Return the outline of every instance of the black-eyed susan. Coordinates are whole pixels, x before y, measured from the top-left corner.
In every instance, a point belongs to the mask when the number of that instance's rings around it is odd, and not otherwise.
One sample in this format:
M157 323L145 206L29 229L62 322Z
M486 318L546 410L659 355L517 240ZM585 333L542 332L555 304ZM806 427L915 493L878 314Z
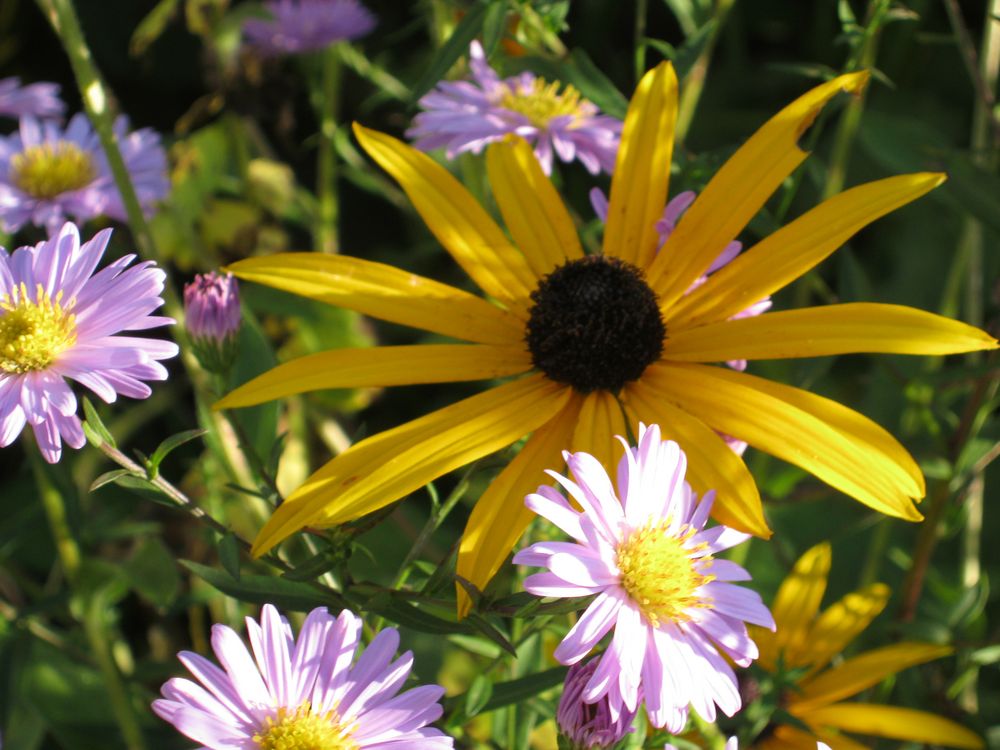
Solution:
M392 267L351 257L304 253L252 258L230 267L236 276L469 343L345 349L314 354L276 367L222 399L221 408L245 406L308 390L511 378L499 386L359 442L315 472L273 515L255 541L254 553L261 554L302 527L340 524L391 503L447 472L532 434L522 449L478 500L460 544L457 573L481 588L493 576L532 518L522 501L565 449L587 452L612 467L620 449L613 438L641 422L656 423L687 452L689 480L696 491L718 490L714 515L721 523L761 536L769 534L753 478L720 432L789 461L880 512L913 520L921 518L912 503L925 493L921 472L902 446L877 424L829 399L713 364L738 359L803 357L854 352L937 354L993 348L995 340L973 327L911 308L879 304L845 304L729 319L806 272L871 221L921 196L945 178L931 173L897 176L857 187L823 202L691 288L806 155L796 143L826 102L842 91L859 92L869 77L863 72L844 75L809 91L769 120L729 159L684 214L664 245L658 248L656 223L667 199L678 85L672 67L665 62L642 78L628 109L610 192L602 254L585 255L571 217L525 141L515 138L488 147L487 173L510 238L464 188L433 159L390 136L357 126L354 132L367 152L398 181L434 235L486 295L487 299Z
M817 738L840 750L865 750L864 746L843 733L869 735L956 748L981 748L985 745L978 735L958 723L930 713L909 708L843 701L903 670L951 654L950 646L916 642L901 642L867 651L824 670L886 606L891 590L879 582L849 594L819 614L831 564L831 546L825 542L804 553L780 587L772 607L776 631L753 627L750 631L760 651L757 666L771 672L782 670L802 673L794 688L788 689L782 700L783 709L809 729L783 724L771 727L753 746L765 750L798 750L815 747Z

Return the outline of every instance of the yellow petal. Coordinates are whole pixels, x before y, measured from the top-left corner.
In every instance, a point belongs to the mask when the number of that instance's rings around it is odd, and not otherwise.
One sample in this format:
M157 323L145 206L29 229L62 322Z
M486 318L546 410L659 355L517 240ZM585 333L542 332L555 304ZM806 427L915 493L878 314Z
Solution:
M921 520L910 498L922 496L922 487L915 484L919 471L903 449L884 430L862 416L834 402L800 390L721 367L660 362L649 367L643 377L658 388L667 399L712 427L802 468L837 489L884 514L911 520Z
M308 355L278 366L234 390L214 406L219 409L248 406L298 393L335 388L384 387L397 385L485 380L524 373L532 368L530 356L523 346L459 345L435 345L392 346L369 348L345 348Z
M515 458L492 482L477 502L468 520L458 551L457 572L481 589L491 580L534 517L534 513L525 506L523 498L543 484L550 483L549 477L544 473L546 469L559 470L563 465L561 453L569 444L583 397L573 393L563 410L547 423L537 429ZM457 586L459 616L464 617L469 611L471 600L463 586Z
M625 119L610 190L609 205L604 235L603 250L605 255L618 257L641 268L648 265L657 248L659 238L654 225L661 217L666 202L677 112L677 79L671 63L665 61L646 74L639 83L630 103Z
M786 725L778 725L766 738L755 741L753 746L754 750L817 750L817 737L800 729ZM831 745L837 750L841 750L840 745Z
M809 721L853 732L915 742L923 744L977 750L986 746L978 734L951 720L926 712L907 708L857 703L842 703L818 709L809 713ZM840 749L841 743L832 743L832 747Z
M619 460L624 455L624 446L615 438L620 435L629 441L624 416L616 398L606 391L594 391L586 396L579 411L575 428L570 446L563 446L575 452L586 452L597 458L614 481Z
M858 742L851 739L846 734L817 729L814 736L831 748L836 748L836 750L871 750L870 746Z
M521 138L511 138L490 146L487 152L487 169L493 192L507 227L535 275L540 278L568 260L582 257L583 253L575 226L557 191L543 171L529 144Z
M491 344L516 344L524 338L524 324L513 315L480 298L458 289L390 266L347 256L315 253L290 253L244 259L225 268L240 278L355 311L380 319L468 341Z
M758 316L720 322L672 333L667 341L664 357L672 361L719 362L736 359L777 359L822 356L860 352L926 355L941 355L996 348L998 342L986 333L965 323L906 306L871 303L848 303L768 313Z
M891 595L890 587L876 582L859 591L848 594L835 604L824 611L812 626L804 643L798 644L799 648L790 662L796 665L810 665L811 672L817 671L826 665L836 655L842 652L855 637L862 632L885 607Z
M536 281L523 256L510 244L502 231L468 191L446 170L427 155L388 135L355 124L354 131L360 143L373 159L399 183L433 234L485 293L517 309L523 309Z
M834 196L764 239L712 275L707 282L680 299L672 307L664 308L666 324L673 329L685 328L706 322L724 320L789 284L827 257L867 224L923 195L944 181L944 175L932 172L897 176L864 184Z
M333 525L357 518L387 505L452 470L502 448L544 424L560 411L569 397L569 389L535 375L502 385L361 441L319 469L275 511L254 542L253 554L259 556L290 535L308 525Z
M712 512L713 517L722 524L764 538L770 537L771 532L764 517L760 496L755 482L741 458L735 454L720 436L698 419L667 402L661 394L640 380L626 386L623 398L628 413L647 424L659 424L664 439L675 440L685 452L688 461L687 480L700 495L713 489L718 493Z
M808 155L797 146L798 139L811 124L825 104L839 92L859 93L868 82L869 72L858 72L841 76L811 90L786 107L767 122L722 166L681 219L664 246L648 267L647 278L665 310L669 308L711 264L760 209L778 186Z
M949 655L953 651L952 647L926 643L904 642L869 651L849 659L839 665L816 676L802 680L799 684L800 692L791 697L789 709L796 716L807 713L813 715L816 709L854 695L877 684L887 677L910 667Z
M772 672L781 657L786 667L800 667L805 661L789 658L793 654L802 653L807 643L807 637L823 598L831 565L831 549L829 543L824 542L811 548L799 558L792 571L781 584L771 608L776 626L774 634L760 628L754 628L752 635L760 650L759 664Z

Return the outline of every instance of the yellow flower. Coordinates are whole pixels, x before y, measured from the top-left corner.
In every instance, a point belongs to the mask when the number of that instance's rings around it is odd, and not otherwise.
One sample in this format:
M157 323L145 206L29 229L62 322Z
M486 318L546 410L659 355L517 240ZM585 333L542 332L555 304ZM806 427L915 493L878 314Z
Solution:
M807 272L868 223L926 193L945 178L939 174L902 175L862 185L826 201L752 247L691 292L690 288L806 156L796 142L824 105L840 91L859 92L869 79L866 72L844 75L804 94L763 126L722 166L659 249L655 225L667 199L678 85L671 65L663 63L642 78L628 109L613 178L602 255L585 256L573 221L524 140L492 144L487 153L488 178L511 239L460 184L434 160L388 135L355 126L360 145L398 181L434 235L485 294L486 299L389 266L345 256L304 253L255 258L234 263L229 270L242 278L469 343L347 349L318 353L279 366L224 397L219 408L239 407L310 390L512 378L497 387L361 441L319 469L277 509L254 543L258 555L304 527L341 524L385 506L450 471L511 444L530 433L532 437L477 501L460 545L456 572L481 588L490 580L533 517L522 498L544 480L543 470L561 465L561 450L587 451L611 466L622 450L613 437L642 422L659 424L687 452L689 480L696 491L718 490L714 513L720 522L762 536L769 535L755 484L745 465L718 434L725 433L803 468L881 513L918 521L912 500L924 496L923 476L905 449L877 424L829 399L713 364L735 359L807 357L854 352L941 354L996 347L996 340L970 326L907 307L877 304L847 304L772 313L736 321L729 318ZM460 611L468 609L469 599L460 588Z
M917 642L903 642L865 652L822 671L886 606L891 590L880 582L848 595L818 615L831 564L830 544L822 543L806 552L780 587L771 610L777 626L774 632L752 626L751 633L761 652L756 666L774 673L780 664L784 670L804 670L794 689L787 693L782 704L785 710L809 727L813 734L789 725L780 725L753 746L762 750L798 750L815 748L817 739L838 750L865 750L865 746L849 738L842 731L958 748L983 748L981 737L955 722L927 712L907 708L842 701L907 668L951 654L951 647Z

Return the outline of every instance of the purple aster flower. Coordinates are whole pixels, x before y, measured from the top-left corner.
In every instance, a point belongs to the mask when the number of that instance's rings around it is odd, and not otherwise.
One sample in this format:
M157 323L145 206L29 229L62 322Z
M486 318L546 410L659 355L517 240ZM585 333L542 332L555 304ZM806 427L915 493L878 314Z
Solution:
M684 728L690 703L705 721L715 721L717 704L730 717L742 706L734 671L719 651L742 668L758 656L758 649L747 633L746 622L774 629L773 619L757 593L730 583L750 579L740 565L712 556L750 538L723 525L705 529L715 492L711 491L699 502L685 479L686 458L674 441L661 442L659 426L639 426L639 446L626 450L617 471L617 493L600 462L588 453L563 453L575 481L548 471L584 511L579 513L552 487L544 486L526 498L526 506L567 532L575 542L539 542L515 554L514 563L548 568L548 572L528 576L524 588L541 597L597 596L554 652L556 659L567 665L582 660L612 628L615 633L581 696L593 703L607 696L612 715L635 710L642 696L651 724L676 732Z
M199 683L174 677L162 686L163 699L154 701L152 709L186 736L209 750L278 750L293 748L436 750L453 747L453 740L427 724L441 717L443 688L435 685L418 686L397 695L409 675L413 660L410 651L393 661L400 640L396 629L382 630L356 660L362 625L360 618L345 609L336 618L320 607L308 613L297 641L288 622L272 604L262 608L260 623L248 617L246 621L252 654L233 630L217 623L212 630L212 646L222 668L196 653L181 652L178 657Z
M10 77L0 80L0 115L18 117L26 116L45 117L61 117L65 109L65 105L59 97L60 88L58 84L46 82L35 83L22 86L18 77Z
M612 747L633 731L632 724L637 711L618 711L614 719L606 696L596 702L590 703L583 700L583 691L597 669L598 659L571 665L566 675L563 692L558 705L556 718L560 733L569 741L572 750L594 750Z
M263 56L276 56L305 53L322 49L338 41L357 38L367 34L375 27L376 20L373 14L357 0L271 0L265 3L265 8L271 14L271 19L255 18L246 20L243 25L244 41Z
M470 80L439 82L435 89L420 99L419 104L425 111L418 114L406 134L417 148L427 151L445 147L448 159L467 151L478 153L488 144L511 134L519 135L529 141L546 174L552 173L553 153L566 163L578 159L591 174L613 171L622 124L617 118L599 114L599 109L568 84L561 92L559 82L550 83L528 72L502 80L488 64L482 47L477 40L470 45Z
M77 226L67 222L55 237L31 247L21 247L9 255L0 248L0 448L11 444L27 423L31 427L42 455L52 464L60 459L62 441L74 448L81 448L86 440L77 413L77 400L65 379L79 382L110 404L119 394L140 399L148 397L152 390L142 381L167 379L167 370L157 361L175 356L179 350L173 342L117 334L124 331L145 330L175 322L170 318L151 315L161 305L165 274L150 261L127 268L135 256L127 255L94 274L112 232L104 229L81 246Z
M85 115L78 112L65 127L53 121L40 121L33 117L23 117L20 121L19 132L0 138L0 222L6 232L14 232L27 223L43 226L53 233L69 218L81 222L96 216L106 216L123 221L128 217L98 138ZM147 128L129 132L127 119L119 116L114 126L118 144L141 205L147 212L169 192L166 157L157 133Z
M229 369L236 355L237 338L242 322L238 284L232 274L220 274L212 272L207 274L199 274L184 289L185 324L197 357L204 367L211 372L223 373Z

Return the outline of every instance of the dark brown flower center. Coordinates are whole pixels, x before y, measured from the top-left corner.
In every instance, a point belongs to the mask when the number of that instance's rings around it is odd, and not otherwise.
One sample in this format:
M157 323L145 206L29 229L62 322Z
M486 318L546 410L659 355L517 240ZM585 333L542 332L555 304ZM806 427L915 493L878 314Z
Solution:
M639 379L648 365L659 359L663 348L665 328L654 293L645 281L640 269L619 259L596 255L567 262L545 277L531 296L533 304L526 330L526 339L534 365L550 379L570 385L583 394L602 389L616 394L626 383Z

